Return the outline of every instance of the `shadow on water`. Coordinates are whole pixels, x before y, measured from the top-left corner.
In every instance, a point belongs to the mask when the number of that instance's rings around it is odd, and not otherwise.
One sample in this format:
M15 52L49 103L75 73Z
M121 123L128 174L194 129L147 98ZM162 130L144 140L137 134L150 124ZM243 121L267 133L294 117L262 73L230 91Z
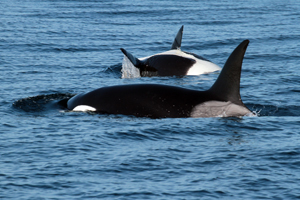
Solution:
M68 94L56 93L54 94L41 95L20 99L13 103L13 107L21 111L32 113L36 113L43 112L55 109L65 109L67 100L74 96L73 94Z

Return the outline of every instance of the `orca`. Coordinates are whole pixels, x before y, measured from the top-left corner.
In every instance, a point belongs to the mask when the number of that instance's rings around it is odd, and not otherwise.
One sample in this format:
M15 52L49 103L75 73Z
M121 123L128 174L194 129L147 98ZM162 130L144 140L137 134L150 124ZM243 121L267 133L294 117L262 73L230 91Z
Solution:
M204 91L200 91L167 85L153 84L142 84L120 85L104 87L97 89L87 93L79 94L71 98L67 102L67 109L75 111L95 111L99 113L131 115L138 117L161 118L175 118L198 117L239 117L247 115L254 115L243 103L240 96L240 80L242 64L245 52L250 40L245 40L237 46L235 50L231 53L217 79L210 89Z
M123 48L120 49L128 59L132 64L132 65L138 69L141 77L160 76L176 76L193 75L197 75L209 73L222 69L217 65L206 59L193 53L186 52L180 50L183 32L183 25L178 32L172 44L171 50L146 57L142 58L137 58ZM123 69L125 69L125 64L123 61Z

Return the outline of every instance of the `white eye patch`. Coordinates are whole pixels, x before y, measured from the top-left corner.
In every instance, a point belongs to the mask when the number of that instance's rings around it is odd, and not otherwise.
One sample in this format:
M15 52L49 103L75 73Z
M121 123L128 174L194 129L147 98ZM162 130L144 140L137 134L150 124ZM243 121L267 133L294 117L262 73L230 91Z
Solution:
M84 112L91 111L96 111L96 108L90 106L84 105L78 105L80 106L76 106L73 110L74 111Z

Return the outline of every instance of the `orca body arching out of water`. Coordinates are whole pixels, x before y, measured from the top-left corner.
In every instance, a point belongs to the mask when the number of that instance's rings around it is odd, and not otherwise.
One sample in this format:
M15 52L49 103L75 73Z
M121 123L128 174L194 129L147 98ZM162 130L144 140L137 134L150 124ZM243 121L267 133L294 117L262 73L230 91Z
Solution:
M211 88L205 91L200 91L165 85L153 84L143 84L121 85L100 88L87 93L77 95L68 100L67 105L68 109L76 111L95 111L101 113L116 114L133 115L139 117L162 118L206 117L225 117L251 115L252 113L243 103L240 96L240 81L241 69L244 55L250 40L245 40L234 50L227 60L222 70L217 79Z
M121 47L121 50L123 53L129 60L140 72L140 76L173 76L194 75L198 75L212 72L220 70L221 68L215 64L208 60L204 58L193 53L186 52L180 50L183 32L183 25L178 32L176 36L172 45L171 50L150 56L142 58L137 58Z

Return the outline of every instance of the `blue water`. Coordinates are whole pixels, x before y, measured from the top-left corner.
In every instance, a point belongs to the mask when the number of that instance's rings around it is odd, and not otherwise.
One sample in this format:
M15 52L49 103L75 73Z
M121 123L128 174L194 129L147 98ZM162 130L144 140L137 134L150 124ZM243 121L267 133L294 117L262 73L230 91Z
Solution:
M192 0L180 1L161 0L157 1L137 1L21 0L0 0L0 7L0 145L0 199L210 199L300 199L300 193L300 41L300 2L296 0L284 1L258 0L250 1L196 1ZM241 83L241 95L244 102L250 109L259 113L259 117L223 118L152 119L118 115L105 115L65 111L57 103L60 99L104 86L138 83L157 83L201 90L208 89L214 82L219 73L185 77L162 77L121 79L122 47L138 57L142 57L169 50L180 25L185 25L182 44L182 50L198 54L222 66L233 49L244 39L251 40L243 64Z

